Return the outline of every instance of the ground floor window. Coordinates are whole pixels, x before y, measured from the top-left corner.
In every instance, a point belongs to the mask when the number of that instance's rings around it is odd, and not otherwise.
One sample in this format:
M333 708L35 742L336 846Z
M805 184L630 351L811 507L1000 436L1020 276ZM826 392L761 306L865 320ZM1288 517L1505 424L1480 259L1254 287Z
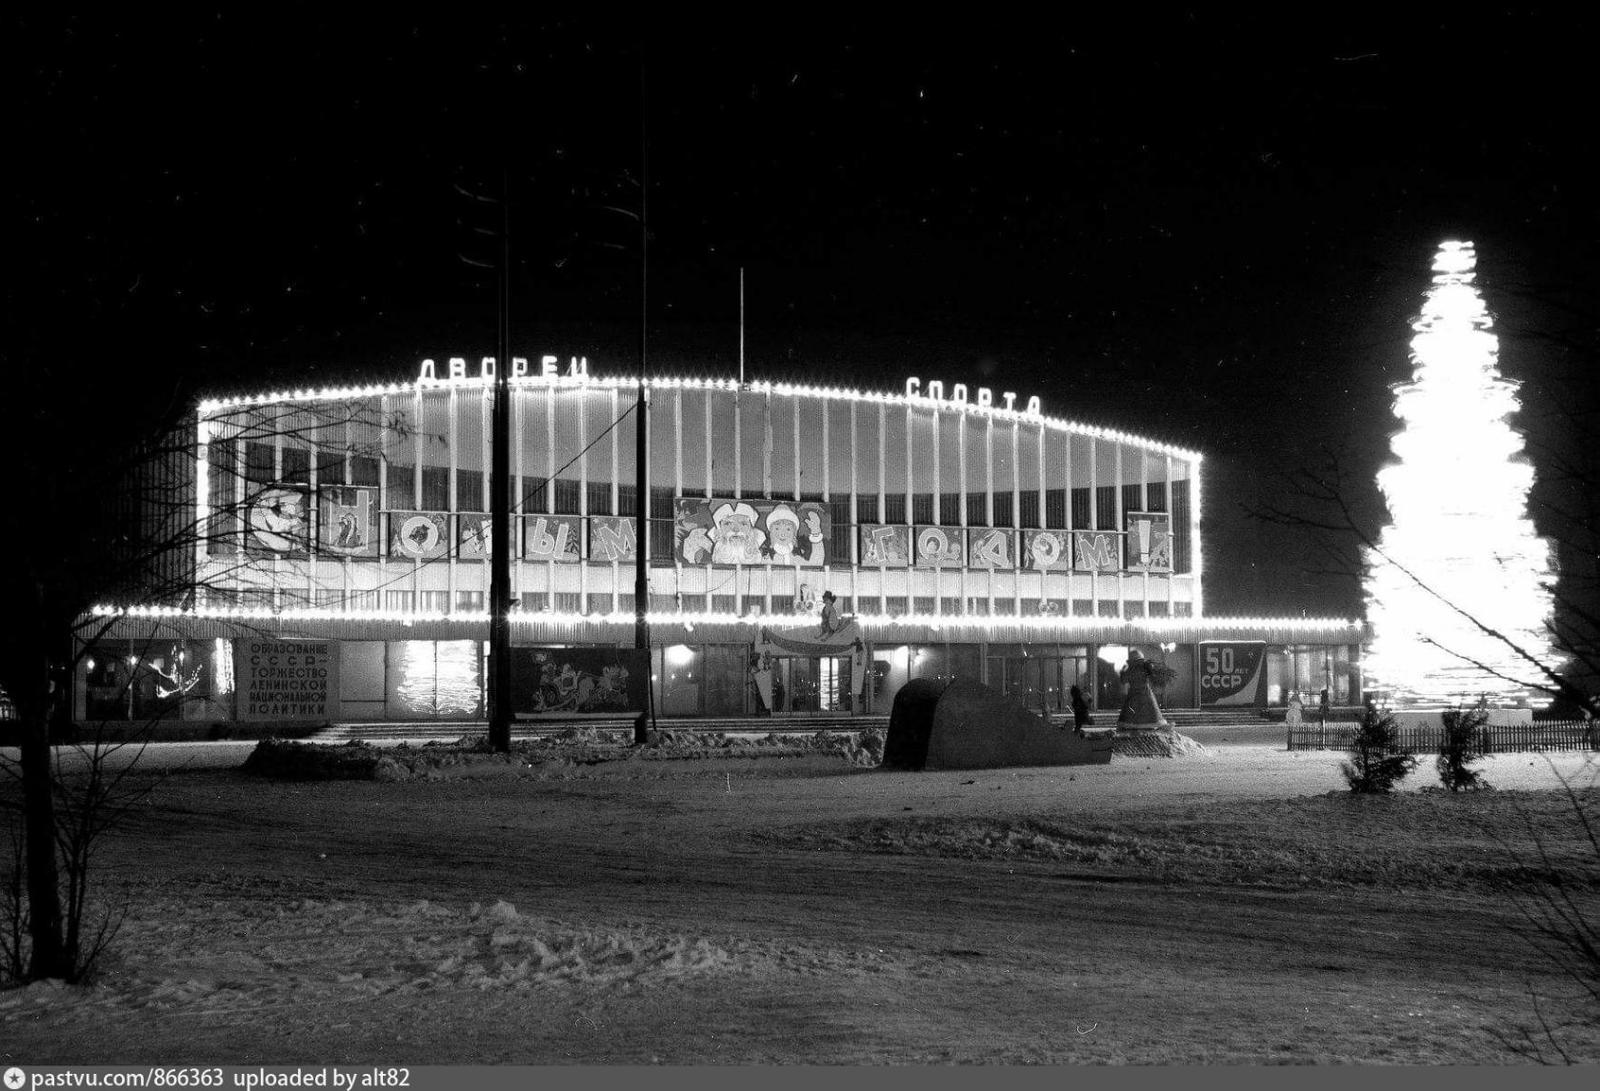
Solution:
M1155 692L1163 709L1199 707L1198 646L1191 644L940 643L874 644L866 684L854 674L850 657L775 657L765 697L759 694L748 643L655 645L650 654L657 717L747 717L766 711L779 715L889 713L900 690L912 680L981 682L1030 709L1061 715L1071 710L1070 689L1078 685L1093 708L1115 712L1125 699L1121 672L1135 648L1156 667ZM198 720L225 721L238 719L234 641L168 639L160 641L100 641L85 650L76 682L74 717L80 721ZM486 717L487 645L479 640L326 641L338 649L337 698L325 715L346 720L478 720ZM1313 710L1324 686L1334 707L1361 703L1360 647L1356 645L1263 645L1261 701L1281 708L1295 693Z
M385 644L385 701L387 714L397 719L480 718L484 715L484 678L482 644L477 641L396 641Z
M1286 705L1290 697L1297 694L1308 708L1316 709L1322 689L1328 689L1330 703L1336 707L1360 703L1359 646L1297 644L1269 648L1267 655L1267 704L1274 706Z
M79 692L73 718L86 723L231 719L233 712L234 673L232 641L222 640L139 639L98 642L86 649L79 665Z

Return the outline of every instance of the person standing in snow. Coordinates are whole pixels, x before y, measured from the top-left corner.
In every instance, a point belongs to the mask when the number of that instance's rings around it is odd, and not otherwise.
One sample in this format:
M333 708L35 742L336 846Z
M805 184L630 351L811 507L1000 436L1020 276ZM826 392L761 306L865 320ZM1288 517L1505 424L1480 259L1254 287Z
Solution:
M1079 732L1090 726L1091 722L1090 710L1086 700L1079 686L1073 685L1070 689L1070 700L1075 727Z

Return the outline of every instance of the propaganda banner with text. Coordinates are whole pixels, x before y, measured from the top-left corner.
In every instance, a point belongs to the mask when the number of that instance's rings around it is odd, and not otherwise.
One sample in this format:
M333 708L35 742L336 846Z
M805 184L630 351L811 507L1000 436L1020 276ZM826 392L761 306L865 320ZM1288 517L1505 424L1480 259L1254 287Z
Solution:
M1074 553L1074 567L1080 571L1094 573L1116 573L1120 568L1120 534L1113 531L1073 531Z
M1126 529L1125 541L1127 570L1137 572L1170 572L1172 568L1172 544L1170 514L1163 512L1128 512L1125 517Z
M1024 538L1023 554L1025 567L1030 570L1043 571L1064 571L1071 568L1072 555L1071 540L1068 532L1063 530L1029 530L1023 532Z
M427 560L445 557L450 550L449 519L448 514L437 512L393 511L389 513L390 556Z
M633 562L637 556L635 521L632 517L608 516L591 516L589 522L589 556L591 560L616 563Z
M911 527L902 525L863 524L858 527L860 564L864 566L883 567L906 567L911 561Z
M321 552L354 557L376 557L379 552L378 513L378 489L370 487L348 486L324 486L319 491L318 541Z
M251 549L298 556L309 555L312 521L309 489L298 485L276 485L262 488L246 501L245 521L248 530L247 543Z
M965 558L965 529L957 527L922 526L915 528L914 536L915 550L915 567L961 567Z
M523 517L524 533L523 550L525 559L568 563L575 563L581 560L582 519L578 516L542 515Z
M492 515L473 513L464 513L456 515L457 535L457 556L463 559L475 559L480 560L488 558L492 551Z
M1243 706L1266 707L1266 644L1262 642L1202 642L1198 647L1200 671L1199 678L1200 703L1202 707L1221 706Z
M339 663L337 642L325 640L262 640L237 640L234 645L234 665L238 719L247 722L272 721L312 721L337 719L339 711Z
M1017 567L1016 544L1016 534L1014 530L999 528L968 528L968 565L973 568L1010 569Z

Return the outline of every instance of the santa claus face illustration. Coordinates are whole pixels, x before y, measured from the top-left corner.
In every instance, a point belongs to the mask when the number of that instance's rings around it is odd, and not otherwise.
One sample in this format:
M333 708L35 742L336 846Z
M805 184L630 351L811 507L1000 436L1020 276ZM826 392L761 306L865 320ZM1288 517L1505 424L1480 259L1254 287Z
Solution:
M790 508L780 504L767 518L767 526L770 533L770 547L777 559L788 560L792 558L797 542L798 520Z
M710 535L713 541L712 559L714 563L749 563L759 560L758 548L766 536L754 527L758 514L748 503L722 504L713 514L714 529Z

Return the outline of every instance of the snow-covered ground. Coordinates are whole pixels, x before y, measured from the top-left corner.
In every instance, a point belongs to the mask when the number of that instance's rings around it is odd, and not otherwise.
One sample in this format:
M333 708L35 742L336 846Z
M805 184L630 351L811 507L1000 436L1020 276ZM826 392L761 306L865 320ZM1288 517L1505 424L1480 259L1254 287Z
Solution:
M1533 1017L1525 986L1554 987L1557 978L1518 941L1518 903L1499 888L1524 817L1544 834L1560 867L1582 867L1584 857L1562 826L1564 799L1537 791L1595 777L1588 755L1501 755L1482 765L1495 794L1354 801L1337 774L1341 756L1241 744L1179 759L1116 759L1109 766L919 773L866 770L826 756L552 760L439 770L438 779L400 783L263 781L236 773L251 744L209 743L152 746L143 763L170 771L108 841L96 890L130 912L96 983L86 990L42 985L0 994L0 1052L19 1062L199 1063L1196 1061L1337 1060L1503 1062L1494 1031ZM1410 786L1436 782L1424 766Z

